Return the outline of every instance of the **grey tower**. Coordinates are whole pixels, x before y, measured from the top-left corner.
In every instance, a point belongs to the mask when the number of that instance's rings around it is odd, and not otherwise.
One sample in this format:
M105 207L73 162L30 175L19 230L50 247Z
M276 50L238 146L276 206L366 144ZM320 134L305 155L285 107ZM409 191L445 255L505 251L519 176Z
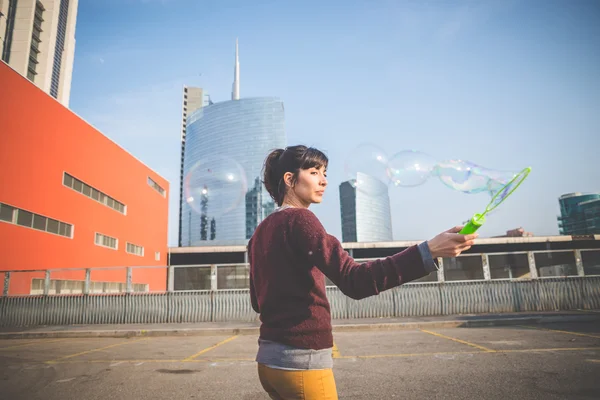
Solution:
M340 197L340 205L342 228L342 242L368 242L393 241L390 204L387 186L378 180L359 172L357 178L363 181L363 190L357 190L352 180L343 182L339 185ZM375 196L368 193L381 193Z

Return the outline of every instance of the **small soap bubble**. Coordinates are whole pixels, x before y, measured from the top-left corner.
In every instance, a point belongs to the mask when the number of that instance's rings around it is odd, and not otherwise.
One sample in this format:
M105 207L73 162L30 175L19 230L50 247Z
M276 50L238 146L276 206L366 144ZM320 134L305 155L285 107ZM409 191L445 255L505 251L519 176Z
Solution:
M396 186L407 187L413 187L425 183L430 176L436 164L435 159L429 155L420 151L410 150L406 150L395 154L390 159L387 172L392 184Z
M225 156L210 156L196 163L190 168L184 179L184 193L187 204L198 214L205 215L209 218L216 218L225 214L236 208L245 198L247 187L246 175L242 166L234 160Z
M377 145L370 143L363 143L355 148L349 153L345 163L345 176L357 190L362 192L371 196L378 196L387 193L387 187L389 180L387 173L388 165L388 157L385 151Z
M309 251L308 254L310 256L314 253L311 251Z

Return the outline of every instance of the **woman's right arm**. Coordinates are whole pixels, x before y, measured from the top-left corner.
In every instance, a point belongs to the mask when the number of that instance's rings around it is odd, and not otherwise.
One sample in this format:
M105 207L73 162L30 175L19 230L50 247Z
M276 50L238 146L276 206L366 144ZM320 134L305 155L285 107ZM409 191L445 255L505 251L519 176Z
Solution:
M387 258L363 263L357 263L342 246L338 239L328 234L316 216L309 209L297 209L291 221L290 237L299 257L304 259L321 270L346 295L354 299L362 299L422 277L436 270L435 266L424 257L424 252L416 245L412 246L401 252ZM428 251L431 246L432 259L438 256L453 256L470 247L475 235L459 235L453 232L458 228L454 228L437 236L428 243L424 242Z

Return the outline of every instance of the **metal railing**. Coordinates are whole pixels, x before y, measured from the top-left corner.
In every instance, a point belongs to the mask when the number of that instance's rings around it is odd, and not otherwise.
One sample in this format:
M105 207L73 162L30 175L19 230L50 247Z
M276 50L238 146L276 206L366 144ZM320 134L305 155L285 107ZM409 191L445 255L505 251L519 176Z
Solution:
M3 295L0 299L0 326L8 326L71 324L199 322L220 321L257 321L259 316L251 309L248 289L249 279L249 264L210 265L69 269L25 271L0 271L0 280L3 284ZM470 313L594 309L600 308L600 249L578 249L500 253L469 254L455 258L439 259L440 271L422 279L359 301L350 299L328 281L327 289L333 318L346 318L449 315Z

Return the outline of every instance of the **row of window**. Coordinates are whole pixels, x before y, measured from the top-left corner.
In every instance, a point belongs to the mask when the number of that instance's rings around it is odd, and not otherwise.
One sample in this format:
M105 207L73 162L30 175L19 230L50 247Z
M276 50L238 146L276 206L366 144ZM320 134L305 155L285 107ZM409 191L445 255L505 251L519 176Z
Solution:
M50 281L50 285L48 294L82 294L84 290L85 281L77 280L66 280L52 279ZM126 292L126 283L122 282L107 282L91 281L89 284L89 294L106 293L121 293ZM40 295L44 294L44 279L34 278L32 280L30 292L31 295ZM133 292L149 292L149 285L140 283L132 283L132 288Z
M65 172L63 178L63 184L68 187L109 207L125 215L126 215L126 206L122 203L100 191L94 188L80 180Z
M39 230L73 239L74 230L74 226L64 222L2 203L0 203L0 221L19 225L27 228ZM100 233L96 233L95 238L95 244L101 246L117 250L118 248L118 239ZM126 253L144 257L144 247L127 242ZM155 260L160 261L160 252L155 252Z
M110 248L118 251L118 239L113 237L108 236L101 233L95 233L95 244L99 246ZM143 257L144 255L144 247L132 243L126 242L126 251L127 253ZM160 252L155 252L155 260L158 261L160 260Z
M147 179L147 183L155 190L164 197L165 197L166 193L165 189L161 187L158 183L153 180L152 178L148 177Z
M0 203L0 221L2 221L18 225L25 227L42 231L70 238L73 238L73 225L61 221L21 209L2 203Z

